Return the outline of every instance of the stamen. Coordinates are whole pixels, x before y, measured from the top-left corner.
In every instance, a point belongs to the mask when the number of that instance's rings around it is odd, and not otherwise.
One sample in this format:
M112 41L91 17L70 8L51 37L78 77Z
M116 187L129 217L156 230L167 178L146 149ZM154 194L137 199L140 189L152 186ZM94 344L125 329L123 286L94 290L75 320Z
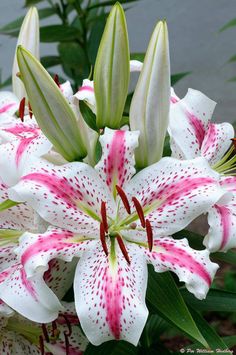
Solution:
M118 234L116 235L117 241L118 243L122 253L128 264L130 264L130 259L124 243L121 236Z
M25 106L25 97L20 101L19 108L19 116L22 122L24 122L24 118Z
M116 188L117 192L121 199L128 214L131 214L131 210L129 202L127 197L123 189L117 185L116 184Z
M33 116L33 113L32 108L30 104L30 102L28 102L29 114L30 118L34 117Z
M133 196L132 200L134 204L136 210L140 220L142 227L145 228L145 219L142 207L140 203L135 196L134 198Z
M101 213L102 221L104 228L106 234L108 231L107 213L106 212L106 203L103 201L102 200L101 207Z
M66 354L67 355L69 355L69 348L70 346L68 336L66 331L64 331L65 342Z
M236 148L236 138L232 138L231 140L233 143L235 150Z
M151 252L153 247L153 233L151 225L149 220L147 218L146 221L146 229L148 244L150 253Z
M60 89L60 85L59 76L57 74L54 76L54 81L57 85Z
M72 330L71 325L69 321L69 320L66 315L62 314L64 315L62 315L65 320L66 324L68 328L68 332L69 331L67 334L69 338L70 337L72 333Z
M137 228L137 224L134 222L132 223L131 223L129 227L132 229L136 229Z
M45 339L48 344L50 341L47 329L45 324L42 324L42 328L44 336Z
M41 354L41 355L45 355L44 342L43 337L41 334L39 337L39 343Z
M107 257L108 255L108 250L106 242L105 238L106 239L105 231L103 223L100 223L100 239L102 246L104 252Z
M57 330L57 326L56 321L52 321L52 336L54 339L55 335L55 334Z

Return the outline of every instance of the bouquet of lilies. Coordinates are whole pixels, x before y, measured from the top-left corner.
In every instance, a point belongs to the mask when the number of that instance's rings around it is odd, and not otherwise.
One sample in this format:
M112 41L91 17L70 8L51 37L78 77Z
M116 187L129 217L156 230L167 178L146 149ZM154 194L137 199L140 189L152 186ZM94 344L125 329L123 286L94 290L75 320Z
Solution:
M110 340L126 340L126 346L118 354L129 354L129 343L138 346L151 308L160 301L159 313L204 348L212 348L211 342L185 304L183 297L192 293L198 301L205 299L219 265L210 258L236 246L236 192L234 130L230 123L212 124L211 119L216 103L200 92L190 88L183 99L178 98L170 85L170 66L167 23L163 21L158 22L150 39L144 62L131 61L125 16L121 6L118 2L110 12L99 48L94 69L89 79L85 79L78 91L74 93L69 81L60 84L59 77L52 78L39 62L39 31L37 9L31 8L25 18L20 32L13 69L13 92L0 92L0 101L0 309L1 331L0 354L81 354L90 350ZM204 239L198 238L196 247L192 246L191 234L185 228L201 214L208 219L209 229ZM130 76L134 70L140 74L130 105L127 100ZM146 298L148 275L151 283ZM174 279L167 271L174 273L180 281ZM65 297L70 292L70 303Z

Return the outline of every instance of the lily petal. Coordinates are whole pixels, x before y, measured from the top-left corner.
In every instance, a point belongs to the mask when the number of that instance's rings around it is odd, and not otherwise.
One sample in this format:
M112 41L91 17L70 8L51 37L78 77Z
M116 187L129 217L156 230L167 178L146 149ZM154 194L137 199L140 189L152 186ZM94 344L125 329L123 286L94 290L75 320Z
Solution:
M130 60L130 72L140 72L142 70L143 64L141 61L135 60Z
M31 280L27 279L24 269L20 264L15 261L15 264L4 270L0 275L0 298L9 306L28 319L41 323L49 322L55 319L62 307L56 296L54 294L47 286L42 277L37 275Z
M150 166L143 170L133 177L125 189L125 191L131 202L133 195L138 199L145 213L146 218L148 218L157 235L170 235L184 228L194 219L201 214L205 212L221 198L225 194L224 190L220 188L218 181L219 175L210 168L208 162L203 158L196 158L192 160L182 161L167 157L157 163Z
M49 152L52 146L48 139L41 133L37 133L37 135L35 131L35 135L33 134L28 137L15 140L10 143L7 143L0 145L0 175L4 182L10 186L15 184L19 181L20 177L23 173L26 164L32 163L35 159L35 157L39 157Z
M0 116L1 120L9 117L14 115L18 109L19 105L19 100L13 93L5 91L1 91L0 94Z
M102 201L106 201L109 207L109 215L114 217L115 209L114 202L108 189L102 182L95 170L86 164L82 163L70 163L59 167L55 165L39 159L36 163L28 167L28 172L21 178L19 183L9 190L9 197L15 201L27 201L30 206L45 220L53 225L76 232L82 225L84 229L89 227L92 233L99 230L99 224L101 216L100 211Z
M221 204L217 204L211 208L208 212L208 223L210 227L207 235L204 239L204 245L212 252L219 251L226 251L232 248L236 248L236 232L235 228L236 224L236 179L235 175L230 177L222 177L220 183L222 187L228 191L232 192L232 199L227 203Z
M216 264L211 262L209 258L209 251L205 250L198 251L190 248L187 239L175 240L170 237L166 237L154 241L154 245L151 253L147 248L145 252L149 263L153 264L156 272L160 272L171 271L177 274L179 280L185 282L187 289L199 299L204 299L208 291L215 274L219 266Z
M94 91L94 82L89 80L90 79L84 79L82 85L78 91L78 92L73 96L79 100L84 100L95 114L96 114L96 101Z
M109 188L111 192L115 195L116 191L116 185L121 187L127 183L135 173L134 149L138 146L138 142L139 132L134 130L133 132L121 130L113 130L106 128L103 136L100 136L100 140L102 147L103 153L101 159L95 168L98 171L99 175L103 181Z
M139 252L138 248L130 246L128 251L132 257L131 265L128 265L122 254L117 250L117 258L115 262L106 258L99 242L96 245L85 252L79 261L76 271L74 285L76 310L83 329L90 342L95 345L98 345L105 341L113 339L123 339L137 346L137 344L146 321L148 313L145 303L145 295L147 284L147 270L145 258Z
M171 105L170 112L169 133L172 139L178 147L185 159L190 159L201 155L200 153L202 144L205 136L208 124L212 116L216 103L200 92L200 91L189 89L185 97L177 102Z
M69 81L68 80L62 84L60 84L60 89L64 96L69 100L70 100L70 99L73 95L73 90Z
M231 140L234 136L234 130L233 126L229 123L215 124L209 123L201 148L201 156L205 157L209 162L210 165L213 165L219 161L223 156L229 148L231 144Z
M95 241L87 240L86 238L86 234L81 231L81 235L60 229L49 227L48 231L42 234L35 234L27 232L20 238L20 246L14 250L19 257L28 277L31 277L38 273L43 274L47 271L50 265L50 262L56 258L63 260L70 263L74 257L80 257L84 251L87 245L91 245ZM47 280L47 273L46 276L46 281L51 282L51 279ZM74 264L72 264L72 268L74 268Z

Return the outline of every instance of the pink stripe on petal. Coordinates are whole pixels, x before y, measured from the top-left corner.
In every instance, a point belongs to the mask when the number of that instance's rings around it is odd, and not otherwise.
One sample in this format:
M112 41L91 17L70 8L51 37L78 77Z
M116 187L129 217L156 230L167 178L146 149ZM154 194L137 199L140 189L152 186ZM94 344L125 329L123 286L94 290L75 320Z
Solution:
M217 212L220 216L221 220L222 232L222 239L220 249L223 249L227 243L229 239L230 234L231 216L230 212L227 207L215 205L214 207L216 208Z
M40 254L44 255L43 254L51 250L55 250L58 252L64 248L64 247L71 248L69 247L73 245L73 243L66 242L66 239L68 239L72 238L74 234L68 231L64 231L63 233L53 232L52 232L45 238L39 236L37 241L35 243L31 244L29 248L27 248L21 256L21 261L22 265L25 265L29 260L35 256L39 256Z
M59 178L55 175L56 174L51 172L51 175L49 175L41 173L32 173L22 177L22 180L32 181L33 183L38 184L45 187L49 190L50 194L54 194L55 195L57 200L63 199L62 200L70 207L76 207L76 200L82 200L83 195L82 194L79 190L75 190L70 184L68 180L64 177L65 178Z
M21 268L20 271L21 280L23 285L32 297L37 301L37 294L32 284L29 279L28 280L25 272L23 268Z
M2 113L6 113L8 110L17 105L16 103L11 103L9 104L8 104L0 108L0 115Z
M81 88L80 86L79 92L84 91L89 91L93 93L94 91L94 89L92 87L88 86L82 86Z
M214 183L216 181L212 178L195 178L191 177L185 179L183 175L180 180L181 181L164 186L161 190L157 191L153 191L148 197L146 196L143 201L143 206L148 205L157 200L160 200L161 208L167 205L171 205L177 200L183 197L189 196L193 193L195 189Z
M208 127L207 135L207 139L204 146L204 150L202 152L203 157L207 152L214 144L216 140L216 133L217 133L215 124L209 124Z
M172 96L170 98L171 103L175 104L176 103L179 101L176 97Z
M35 137L30 137L32 138L25 138L21 139L17 148L17 149L15 157L16 166L18 167L20 162L21 157L22 157L25 151L28 147L30 144L34 144L31 142L33 141Z
M109 269L110 268L106 267L104 273L105 282L104 285L105 294L106 308L106 320L108 323L110 330L113 335L115 339L120 340L120 331L121 321L120 323L122 312L122 289L124 286L124 278L120 277L121 271L119 268L117 271L117 277L112 277L109 273Z
M194 130L196 138L200 147L201 147L205 134L205 129L203 124L200 119L199 119L193 114L187 110L185 112L187 117L188 117L190 123Z
M107 185L109 186L111 185L113 181L117 179L117 185L122 186L124 181L122 180L123 178L124 173L125 153L126 149L125 142L125 131L116 131L111 142L110 146L107 147L109 150L107 158L104 162L105 164L105 168L107 172Z

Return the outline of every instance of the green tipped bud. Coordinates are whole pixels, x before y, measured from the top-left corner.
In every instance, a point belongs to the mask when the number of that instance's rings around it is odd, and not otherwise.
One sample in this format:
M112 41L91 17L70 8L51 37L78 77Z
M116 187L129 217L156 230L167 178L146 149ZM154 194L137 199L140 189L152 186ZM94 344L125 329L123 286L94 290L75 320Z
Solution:
M54 81L36 58L28 51L21 46L19 46L17 52L18 63L27 94L35 117L40 127L49 140L51 141L55 148L66 160L71 161L81 160L83 158L87 155L86 147L82 138L84 134L79 130L76 116L69 104Z
M112 9L107 21L106 25L99 48L95 65L94 76L94 86L97 108L97 127L102 128L107 126L115 129L120 128L120 124L128 91L130 73L129 52L129 47L127 29L124 11L118 2Z
M169 48L167 25L165 21L159 21L155 28L149 43L143 66L131 104L130 111L130 120L131 130L140 130L139 146L135 153L137 168L143 168L160 160L162 156L164 144L168 123L170 100L170 71Z
M17 44L14 60L12 72L12 80L13 92L20 100L27 95L26 94L25 89L23 84L18 76L19 69L17 61L17 47L20 45L24 46L28 50L37 58L39 59L39 19L38 12L36 7L31 7L27 13L23 21L20 31L18 39Z

